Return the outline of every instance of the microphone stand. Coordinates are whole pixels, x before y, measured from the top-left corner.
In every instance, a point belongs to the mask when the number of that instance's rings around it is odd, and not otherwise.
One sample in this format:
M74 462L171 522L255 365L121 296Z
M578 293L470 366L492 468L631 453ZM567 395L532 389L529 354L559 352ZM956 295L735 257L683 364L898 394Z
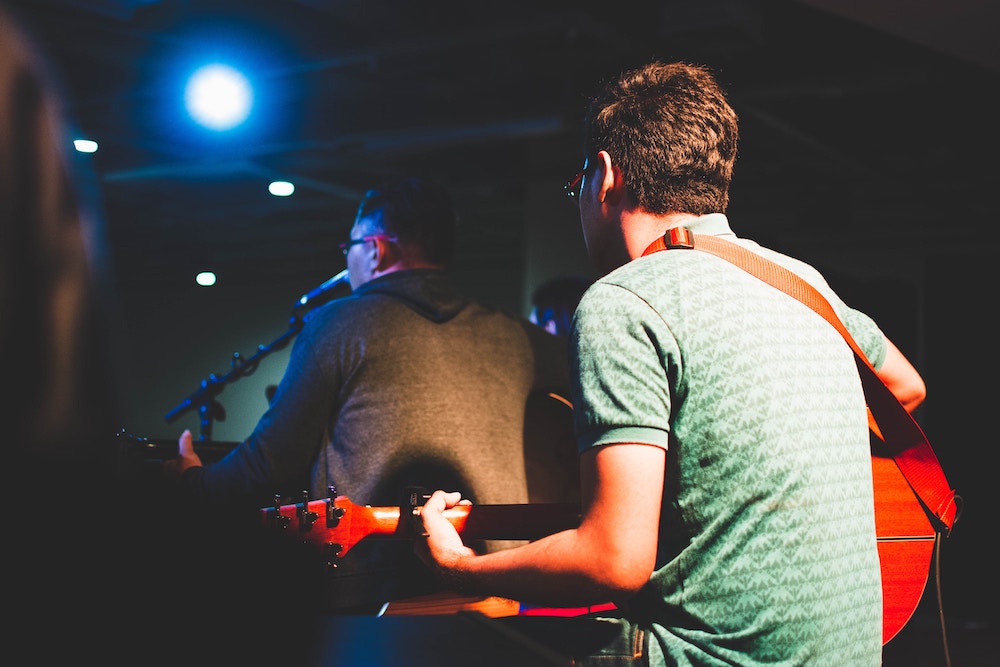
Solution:
M312 291L301 297L293 308L289 330L267 345L259 345L255 354L246 360L238 353L233 354L230 371L221 377L211 374L200 382L200 387L189 395L179 404L165 415L165 419L169 424L190 410L197 408L200 416L200 433L199 440L206 441L211 439L214 420L225 421L225 410L216 398L229 383L253 373L257 368L261 360L270 353L283 349L302 328L306 314L315 308L330 300L335 294L335 289L348 284L348 271L345 269Z
M211 374L201 381L199 388L190 394L165 415L166 422L171 423L191 409L197 408L200 418L200 431L199 440L204 441L211 440L213 424L214 420L225 421L225 412L221 404L216 401L216 397L223 391L226 385L251 374L256 371L261 360L271 353L283 349L302 328L303 320L298 314L292 317L289 329L267 345L259 345L254 355L245 360L238 352L233 354L230 371L221 376Z

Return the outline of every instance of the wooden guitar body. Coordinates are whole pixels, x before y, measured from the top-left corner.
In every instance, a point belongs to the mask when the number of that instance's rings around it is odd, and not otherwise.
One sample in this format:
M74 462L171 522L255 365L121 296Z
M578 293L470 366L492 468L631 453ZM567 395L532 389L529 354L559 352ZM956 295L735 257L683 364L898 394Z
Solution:
M921 600L929 574L936 534L927 514L892 457L872 456L875 503L876 530L882 577L883 601L883 644L888 643L909 621Z

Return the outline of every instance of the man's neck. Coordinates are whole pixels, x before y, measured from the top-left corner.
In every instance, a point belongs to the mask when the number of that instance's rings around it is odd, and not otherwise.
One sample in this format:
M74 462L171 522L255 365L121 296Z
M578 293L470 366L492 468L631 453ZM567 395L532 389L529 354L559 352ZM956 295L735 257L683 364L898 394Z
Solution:
M401 271L420 269L425 269L444 270L443 266L427 262L419 261L409 261L405 262L401 261L393 264L381 270L374 271L372 275L372 279L387 275Z
M625 247L630 260L640 257L649 245L658 238L662 237L668 229L684 225L701 216L694 214L674 212L663 214L654 214L638 209L633 209L623 214L621 222Z

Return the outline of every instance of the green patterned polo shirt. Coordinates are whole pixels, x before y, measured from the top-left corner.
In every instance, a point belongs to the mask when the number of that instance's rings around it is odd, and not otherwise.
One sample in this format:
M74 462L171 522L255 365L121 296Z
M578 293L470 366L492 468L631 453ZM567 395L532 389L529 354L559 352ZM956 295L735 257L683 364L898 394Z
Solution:
M580 449L630 441L667 448L666 477L657 568L629 609L650 624L656 639L650 653L678 665L879 665L881 660L882 594L875 530L869 437L864 397L852 352L839 333L811 309L720 258L699 251L673 249L636 259L597 281L581 300L574 322L572 367L579 369L573 392ZM727 237L793 270L826 295L876 369L884 360L886 342L872 319L844 305L814 268L734 236L724 215L712 214L688 226L693 232Z

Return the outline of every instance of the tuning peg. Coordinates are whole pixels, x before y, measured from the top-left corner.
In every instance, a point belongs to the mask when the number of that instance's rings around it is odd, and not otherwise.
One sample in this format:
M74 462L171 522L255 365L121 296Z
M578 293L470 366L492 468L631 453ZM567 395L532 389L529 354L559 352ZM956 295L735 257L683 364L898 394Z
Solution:
M326 517L327 527L332 528L339 525L340 519L346 514L346 510L342 507L336 505L334 496L327 500L327 515Z
M327 566L332 569L336 569L338 565L337 561L343 551L343 545L336 543L327 543L326 547L327 553Z
M302 502L298 505L297 514L299 522L299 526L300 530L305 531L309 530L314 523L318 520L319 516L317 513L313 512L308 509L309 495L307 491L302 491Z
M268 512L272 517L273 522L278 527L284 529L290 525L290 518L281 514L281 503L282 499L280 494L274 494L274 505Z

